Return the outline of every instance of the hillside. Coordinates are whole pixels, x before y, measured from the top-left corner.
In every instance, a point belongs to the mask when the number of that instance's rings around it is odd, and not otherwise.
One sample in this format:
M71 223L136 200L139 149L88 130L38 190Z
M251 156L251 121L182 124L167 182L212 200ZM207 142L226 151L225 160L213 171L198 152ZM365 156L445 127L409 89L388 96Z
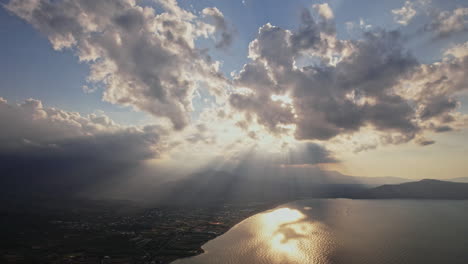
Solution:
M360 192L350 198L373 199L395 199L402 198L409 199L468 199L468 183L460 183L428 179L423 179L425 180L394 185L385 185Z

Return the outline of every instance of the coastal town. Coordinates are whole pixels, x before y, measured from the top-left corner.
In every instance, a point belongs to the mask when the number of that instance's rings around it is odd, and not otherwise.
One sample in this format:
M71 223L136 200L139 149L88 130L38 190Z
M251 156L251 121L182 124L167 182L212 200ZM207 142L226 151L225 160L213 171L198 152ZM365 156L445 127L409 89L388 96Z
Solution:
M8 221L9 230L1 231L9 237L3 238L0 262L5 263L148 263L169 263L179 258L188 257L203 253L202 245L208 241L224 233L234 225L246 218L258 212L269 208L267 204L253 203L241 205L227 204L211 208L176 208L166 207L147 209L140 212L124 214L112 211L90 212L81 209L77 211L71 210L63 211L59 214L44 211L42 215L33 219L29 218L26 213L5 215L4 221Z

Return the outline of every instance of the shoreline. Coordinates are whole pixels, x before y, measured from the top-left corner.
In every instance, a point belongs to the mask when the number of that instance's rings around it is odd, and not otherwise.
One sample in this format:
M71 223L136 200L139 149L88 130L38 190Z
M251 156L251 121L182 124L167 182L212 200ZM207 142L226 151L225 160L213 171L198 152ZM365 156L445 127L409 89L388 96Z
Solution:
M192 255L176 257L172 260L168 262L160 262L162 263L173 264L178 260L194 257L202 254L206 252L205 251L202 247L209 242L217 238L218 237L223 235L229 231L234 227L243 221L256 214L270 210L277 207L282 204L287 203L286 201L279 202L271 204L266 204L258 205L262 208L258 208L252 211L251 210L249 214L244 215L229 223L229 225L225 225L225 230L224 228L222 232L220 232L211 238L206 240L199 244L198 248L196 249L196 253Z

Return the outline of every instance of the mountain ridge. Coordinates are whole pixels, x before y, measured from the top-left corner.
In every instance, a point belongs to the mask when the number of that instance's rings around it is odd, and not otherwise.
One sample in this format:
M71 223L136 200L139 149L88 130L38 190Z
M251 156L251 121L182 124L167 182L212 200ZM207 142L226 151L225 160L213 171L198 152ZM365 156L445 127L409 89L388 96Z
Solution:
M397 184L388 184L362 191L351 196L350 198L365 199L452 199L457 200L468 199L468 183L455 182L432 179L423 179L419 181Z

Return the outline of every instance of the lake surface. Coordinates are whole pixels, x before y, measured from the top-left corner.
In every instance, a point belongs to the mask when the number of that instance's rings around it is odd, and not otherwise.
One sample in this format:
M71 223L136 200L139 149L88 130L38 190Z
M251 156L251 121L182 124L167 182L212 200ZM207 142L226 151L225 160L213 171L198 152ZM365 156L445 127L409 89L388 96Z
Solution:
M282 205L274 209L260 213L246 219L222 235L204 245L205 253L194 257L178 260L172 263L181 264L199 264L222 263L226 264L243 263L281 264L296 263L357 263L361 264L390 263L468 263L468 201L400 200L369 200L323 199L298 201Z

